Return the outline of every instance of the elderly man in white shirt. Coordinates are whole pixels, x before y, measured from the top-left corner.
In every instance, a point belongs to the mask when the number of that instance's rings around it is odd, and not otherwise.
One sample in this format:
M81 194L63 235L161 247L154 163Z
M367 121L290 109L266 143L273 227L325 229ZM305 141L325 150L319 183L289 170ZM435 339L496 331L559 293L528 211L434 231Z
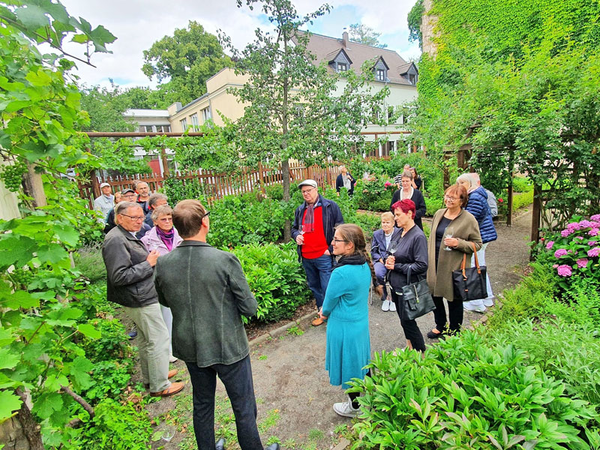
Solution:
M94 200L94 210L102 213L103 218L102 223L106 223L106 219L109 212L113 209L114 205L114 196L112 193L112 189L109 183L104 182L100 186L101 192L103 194Z

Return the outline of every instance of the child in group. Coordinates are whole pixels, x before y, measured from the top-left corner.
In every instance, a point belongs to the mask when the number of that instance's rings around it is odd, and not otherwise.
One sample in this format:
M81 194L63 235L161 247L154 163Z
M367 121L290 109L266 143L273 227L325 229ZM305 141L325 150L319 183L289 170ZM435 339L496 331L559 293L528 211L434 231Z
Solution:
M375 231L373 235L371 250L371 254L378 286L377 288L382 300L382 310L386 312L389 311L396 311L396 306L391 300L391 294L387 292L387 289L385 285L387 270L385 267L385 259L389 256L390 244L398 239L396 235L400 232L400 229L394 227L394 215L390 212L384 212L381 216L381 229Z

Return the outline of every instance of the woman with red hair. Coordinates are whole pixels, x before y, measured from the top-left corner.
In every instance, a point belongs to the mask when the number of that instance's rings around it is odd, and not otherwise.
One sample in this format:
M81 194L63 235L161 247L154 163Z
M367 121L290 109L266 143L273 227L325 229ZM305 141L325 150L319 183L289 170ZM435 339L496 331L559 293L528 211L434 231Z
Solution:
M408 347L422 352L426 351L423 336L415 320L410 320L404 316L405 308L402 287L417 281L425 276L428 266L427 240L423 232L415 223L416 208L414 202L408 198L392 204L397 227L401 230L396 241L391 243L390 248L391 255L386 259L386 267L389 271L387 277L392 288L392 299L396 306L396 310L406 337ZM410 279L407 277L410 270Z

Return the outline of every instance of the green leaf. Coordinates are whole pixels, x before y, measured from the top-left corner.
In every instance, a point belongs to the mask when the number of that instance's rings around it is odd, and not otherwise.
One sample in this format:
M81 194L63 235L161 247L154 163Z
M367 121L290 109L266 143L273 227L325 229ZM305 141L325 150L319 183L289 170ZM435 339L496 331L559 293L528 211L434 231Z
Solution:
M94 366L87 358L80 356L75 359L70 366L70 373L73 378L75 383L80 387L85 389L93 383L89 374L94 368Z
M15 310L21 308L26 309L30 308L39 307L40 301L27 291L22 291L18 290L12 294L6 295L2 295L0 298L0 302L4 307Z
M66 225L62 224L57 224L53 226L53 230L62 242L70 246L75 247L79 239L80 235L77 229L76 229L71 226Z
M36 72L30 72L26 75L26 79L34 86L47 86L51 84L52 80L50 76L43 70L41 69Z
M49 244L51 245L41 247L38 251L37 254L41 262L57 263L68 257L68 252L59 244Z
M78 331L85 335L85 336L90 338L93 339L99 339L102 335L100 331L96 329L93 325L92 325L88 323L86 324L82 324L78 326Z
M0 349L0 369L13 369L19 363L20 359L19 354L11 353L14 351L9 348L4 348Z
M50 25L50 22L48 18L45 14L45 10L38 6L29 3L26 8L18 8L15 12L17 17L22 23L31 32L43 27Z
M61 394L55 393L47 393L40 396L35 403L32 411L38 415L42 419L46 419L50 417L55 411L59 411L63 406L63 400Z
M4 391L0 391L0 424L6 419L12 416L14 412L20 410L22 402L18 396L13 393L6 390L2 390Z
M33 259L33 253L37 248L37 243L31 238L22 236L8 235L6 233L0 241L0 269L5 270L12 265L15 265L18 269Z

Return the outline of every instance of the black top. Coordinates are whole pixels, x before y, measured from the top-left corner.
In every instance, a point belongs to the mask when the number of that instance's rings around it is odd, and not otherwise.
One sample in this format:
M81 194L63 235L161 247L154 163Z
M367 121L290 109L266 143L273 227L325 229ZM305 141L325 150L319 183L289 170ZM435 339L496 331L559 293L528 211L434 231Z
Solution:
M428 266L428 261L427 240L422 230L415 226L408 231L403 238L399 232L397 238L391 242L389 247L390 251L395 250L393 254L395 261L394 269L389 272L389 281L394 289L400 289L409 283L406 277L407 272L410 266L412 282L415 282L426 273Z
M437 267L437 262L439 258L439 253L444 237L446 229L452 221L446 217L442 217L435 232L436 234L436 269Z

